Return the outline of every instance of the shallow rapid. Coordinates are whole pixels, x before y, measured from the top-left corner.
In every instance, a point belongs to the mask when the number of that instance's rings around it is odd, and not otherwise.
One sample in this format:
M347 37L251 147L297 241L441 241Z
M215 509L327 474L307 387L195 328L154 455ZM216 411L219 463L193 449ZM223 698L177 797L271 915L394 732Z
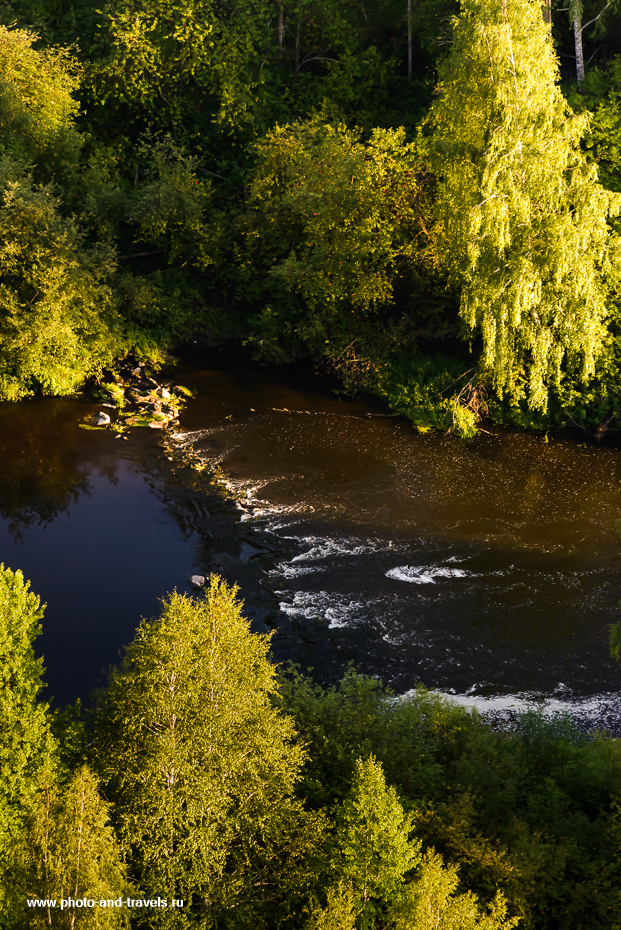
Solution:
M175 376L197 392L181 419L174 445L195 448L206 463L218 466L237 504L205 494L181 476L154 431L135 429L126 443L107 433L81 431L78 424L97 407L86 399L41 399L0 407L0 555L5 564L22 570L49 605L41 641L53 696L62 701L86 695L131 636L141 614L155 613L158 598L174 587L189 591L190 574L217 571L239 582L256 630L273 629L276 658L293 658L325 680L334 679L349 660L386 680L401 693L421 682L473 701L502 700L509 706L534 695L601 709L604 717L617 707L620 671L608 656L608 628L619 616L621 545L613 524L621 515L621 451L561 436L538 437L498 430L469 442L434 434L419 435L404 419L389 416L371 401L339 399L329 384L293 369L267 369L213 352L181 367Z
M614 522L621 517L621 452L563 436L541 437L500 430L466 442L435 434L419 435L405 420L385 416L366 402L341 401L292 377L254 370L194 372L187 381L198 390L198 397L188 410L183 424L207 459L218 462L235 490L246 495L241 517L279 541L283 555L268 571L269 584L278 592L281 614L280 637L304 661L307 656L316 668L352 659L404 692L419 680L430 686L470 695L542 694L584 699L618 691L620 672L608 656L608 626L619 618L621 548Z

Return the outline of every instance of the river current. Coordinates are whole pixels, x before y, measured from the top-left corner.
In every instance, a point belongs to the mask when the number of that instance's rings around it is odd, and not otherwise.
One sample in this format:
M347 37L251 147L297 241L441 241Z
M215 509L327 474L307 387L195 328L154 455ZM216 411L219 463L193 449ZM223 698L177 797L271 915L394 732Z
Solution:
M13 568L21 568L48 605L41 641L51 693L59 702L85 696L133 633L141 614L154 614L158 598L174 587L188 591L190 574L217 571L240 584L255 630L273 629L276 658L295 659L323 680L334 680L350 660L403 693L420 682L486 707L514 705L541 695L554 707L573 706L608 726L618 714L620 669L608 656L608 629L619 618L621 543L613 525L621 516L621 451L564 435L534 436L496 429L467 442L436 434L418 435L411 425L367 400L340 400L328 384L291 369L272 370L213 354L179 369L174 376L197 392L183 414L174 445L194 448L206 462L218 466L237 502L195 489L176 467L155 430L135 430L127 443L108 432L81 431L78 424L97 407L88 398L29 401L0 407L0 558Z

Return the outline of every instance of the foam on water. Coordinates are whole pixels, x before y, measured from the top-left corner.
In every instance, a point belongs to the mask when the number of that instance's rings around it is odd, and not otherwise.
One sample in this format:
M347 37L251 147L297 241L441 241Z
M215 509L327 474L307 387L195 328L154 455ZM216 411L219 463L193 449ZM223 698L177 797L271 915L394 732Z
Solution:
M296 540L303 544L308 545L310 548L291 559L292 563L323 560L329 558L348 556L357 556L378 551L387 546L378 542L368 540L363 543L356 539L323 538L312 536L305 537L284 537L286 538Z
M619 675L607 659L607 626L616 602L615 582L620 565L606 528L618 510L620 465L609 460L609 453L590 454L588 482L583 459L559 443L545 446L524 436L489 436L466 448L444 440L413 437L400 425L366 423L349 430L317 431L281 414L294 409L293 403L269 404L258 419L247 417L182 435L183 443L197 442L199 455L219 465L218 479L235 499L243 534L263 534L268 554L262 563L268 585L280 601L283 641L302 649L336 650L403 691L419 680L434 688L461 691L451 698L487 714L512 716L546 697L546 713L568 708L590 720L606 706L620 707L615 692ZM553 692L558 678L569 681L576 694L602 693L588 701Z
M529 710L538 709L548 718L559 714L568 715L587 730L602 729L607 730L615 735L621 734L621 692L607 692L581 697L572 696L563 686L558 686L559 696L533 693L484 696L471 693L457 694L440 691L435 692L452 702L469 710L475 710L488 718L503 721L510 721L520 714ZM405 697L416 692L410 691L401 696ZM561 696L564 690L566 697Z
M369 601L359 599L354 595L339 595L323 590L316 592L295 591L291 601L282 601L279 606L282 612L290 617L309 620L322 620L327 623L329 629L341 628L353 625L363 620L365 611L369 608Z
M472 576L474 573L461 569L448 568L440 566L436 567L428 568L424 566L412 566L404 565L388 570L385 574L386 577L405 582L419 584L435 584L437 578L458 578Z

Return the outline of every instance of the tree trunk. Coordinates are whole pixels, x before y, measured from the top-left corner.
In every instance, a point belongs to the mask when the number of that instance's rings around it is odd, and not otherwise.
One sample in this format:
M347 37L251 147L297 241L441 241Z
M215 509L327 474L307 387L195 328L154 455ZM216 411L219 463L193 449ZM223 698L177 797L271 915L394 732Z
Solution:
M282 3L278 3L278 24L277 28L278 40L278 46L281 53L282 53L284 46L284 8Z
M575 9L573 17L573 26L575 46L576 69L578 88L581 92L584 81L585 73L583 51L581 16L579 10Z
M412 77L412 15L411 0L407 0L407 17L408 39L408 81L411 81Z
M552 19L551 0L544 0L542 9L544 21L551 26L552 23Z

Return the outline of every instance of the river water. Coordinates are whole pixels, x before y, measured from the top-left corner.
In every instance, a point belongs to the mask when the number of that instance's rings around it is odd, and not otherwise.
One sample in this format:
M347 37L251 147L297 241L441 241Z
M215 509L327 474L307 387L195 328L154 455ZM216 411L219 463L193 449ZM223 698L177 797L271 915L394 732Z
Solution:
M189 590L190 574L216 571L240 583L255 630L273 629L276 658L294 658L324 680L333 680L350 660L404 692L418 682L473 699L541 694L561 702L618 702L620 668L608 658L608 628L619 616L621 545L613 524L621 515L621 451L562 436L538 437L498 430L469 442L434 434L419 435L404 419L386 416L373 402L340 400L326 383L293 369L270 370L213 353L179 369L175 377L198 392L182 418L175 444L192 445L206 461L219 466L238 504L193 487L159 445L155 430L135 430L127 443L108 432L81 431L79 423L96 408L88 399L41 399L0 407L0 558L13 568L21 568L48 605L41 641L51 693L59 702L86 695L132 634L140 616L155 613L158 599L171 589Z

